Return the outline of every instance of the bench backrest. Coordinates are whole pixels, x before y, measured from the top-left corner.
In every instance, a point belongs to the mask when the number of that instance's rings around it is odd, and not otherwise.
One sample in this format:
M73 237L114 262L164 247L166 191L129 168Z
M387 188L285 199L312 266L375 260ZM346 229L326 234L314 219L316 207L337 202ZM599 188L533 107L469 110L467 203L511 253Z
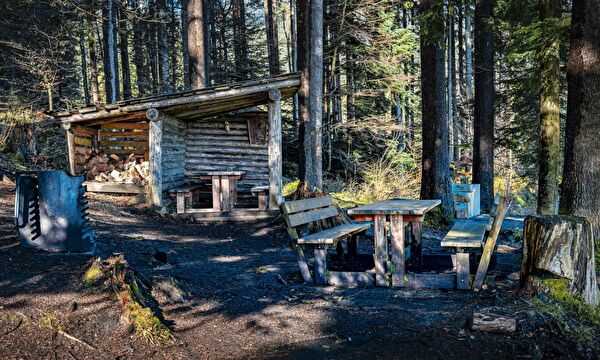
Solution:
M339 213L338 209L333 202L331 196L325 196L321 197L311 198L294 201L284 202L282 205L282 210L290 236L294 239L298 238L295 228L300 226L307 225L314 222L338 217Z

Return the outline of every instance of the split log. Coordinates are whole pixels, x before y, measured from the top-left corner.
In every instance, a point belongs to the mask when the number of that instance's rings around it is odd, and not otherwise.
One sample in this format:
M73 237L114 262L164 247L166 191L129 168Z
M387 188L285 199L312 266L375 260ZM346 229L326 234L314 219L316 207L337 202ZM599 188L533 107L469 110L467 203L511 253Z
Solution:
M551 216L533 215L527 217L525 221L521 276L521 286L525 289L535 290L535 274L549 273L569 280L569 291L571 295L584 301L593 306L597 305L599 301L598 287L596 279L593 234L590 222L586 218L570 216Z
M471 320L470 328L475 331L490 332L498 333L503 334L513 334L516 330L516 319L493 314L473 313Z

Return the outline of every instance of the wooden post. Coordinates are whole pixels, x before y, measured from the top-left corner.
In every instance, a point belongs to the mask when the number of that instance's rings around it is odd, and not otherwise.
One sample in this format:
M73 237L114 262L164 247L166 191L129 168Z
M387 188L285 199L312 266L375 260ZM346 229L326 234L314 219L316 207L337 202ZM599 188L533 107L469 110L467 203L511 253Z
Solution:
M412 239L411 246L411 262L414 267L419 271L422 267L422 221L412 221L411 224Z
M456 272L457 276L456 278L456 282L457 289L470 289L470 272L469 253L460 252L455 255L456 263Z
M149 187L151 202L152 204L159 207L163 207L163 200L162 157L163 122L161 114L158 110L152 108L147 110L146 117L150 120L149 125L149 143L150 157L149 161L150 165Z
M376 286L387 286L386 264L387 260L387 239L385 233L385 215L379 214L375 216L375 227L374 231L375 237L375 259L376 282Z
M216 211L222 211L221 202L221 188L220 177L218 176L213 176L212 179L212 196L213 210Z
M268 156L269 170L269 209L273 210L277 210L282 202L282 136L281 113L281 92L277 89L270 89L269 94L268 112L269 126Z
M62 126L65 129L66 133L68 155L68 159L69 173L74 176L76 173L75 145L75 135L73 131L72 127L70 123L63 123Z
M391 251L392 257L392 261L395 271L392 272L392 286L397 287L405 286L405 281L404 277L405 273L405 244L403 220L402 215L391 215L391 222L390 226L391 236L391 243L392 247Z
M223 211L231 211L230 184L229 177L227 176L221 176L220 178L221 194L221 207Z
M177 212L178 214L185 213L185 202L186 194L181 192L179 192L176 194L177 206Z

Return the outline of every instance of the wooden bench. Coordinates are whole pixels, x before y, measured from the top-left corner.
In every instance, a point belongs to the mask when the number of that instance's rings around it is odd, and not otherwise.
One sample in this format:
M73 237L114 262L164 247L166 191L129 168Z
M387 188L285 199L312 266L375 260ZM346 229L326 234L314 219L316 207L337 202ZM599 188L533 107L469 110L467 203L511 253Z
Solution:
M456 287L459 289L470 289L470 253L474 251L479 252L479 249L483 249L477 273L475 278L480 280L479 289L482 285L495 247L496 242L507 208L505 198L499 197L499 204L493 214L488 217L483 217L479 220L467 220L457 221L441 242L441 246L455 253L454 257L456 270ZM475 290L475 283L474 281L473 287ZM484 262L486 267L482 267Z
M328 248L336 248L340 240L350 238L349 249L356 252L356 236L370 228L370 224L354 224L334 205L331 196L320 197L282 203L282 211L286 222L288 233L292 241L292 246L296 254L301 273L305 282L312 282L312 277L310 273L304 252L311 247L314 253L315 283L320 284L327 284L327 254ZM306 230L309 224L317 225L324 229L308 234ZM339 219L343 224L334 225L334 219Z
M196 184L191 184L189 185L184 185L168 190L170 196L176 197L176 210L178 214L185 213L186 211L186 203L197 199L198 194L197 190L203 186Z
M256 185L251 188L251 192L254 196L258 196L258 206L259 210L267 210L268 204L268 200L269 186L267 185Z

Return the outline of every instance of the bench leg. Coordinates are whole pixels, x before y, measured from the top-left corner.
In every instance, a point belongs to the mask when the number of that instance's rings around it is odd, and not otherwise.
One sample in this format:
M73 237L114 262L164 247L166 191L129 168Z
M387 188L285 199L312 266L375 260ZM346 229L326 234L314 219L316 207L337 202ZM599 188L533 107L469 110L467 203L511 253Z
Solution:
M391 243L392 247L391 251L392 257L392 262L395 270L392 274L392 286L397 287L401 287L405 286L405 235L402 215L390 215L391 222L390 226L391 238Z
M185 213L185 202L186 194L184 193L177 193L177 213L180 214Z
M349 257L357 257L358 253L358 237L355 235L353 235L348 241L348 251Z
M319 285L327 285L328 283L326 274L327 270L327 248L323 246L315 246L314 249L315 278L315 283Z
M296 254L297 259L300 270L302 276L304 281L308 283L312 283L312 278L306 259L303 246L299 245L295 243L292 243L291 245L293 249Z
M384 287L387 286L387 282L386 265L388 259L387 244L387 239L385 231L385 223L386 219L385 215L376 215L375 218L374 230L375 244L375 256L374 256L376 276L376 286L380 286Z
M221 177L221 188L222 204L221 206L223 211L230 211L231 209L230 186L230 182L229 178L225 177Z
M457 253L455 259L456 259L457 289L470 289L470 272L469 257L469 253Z
M414 268L419 272L422 268L422 222L418 221L412 221L411 224L412 241L411 244L411 262Z
M260 192L258 195L258 206L259 210L267 210L268 198L268 193L266 192Z

